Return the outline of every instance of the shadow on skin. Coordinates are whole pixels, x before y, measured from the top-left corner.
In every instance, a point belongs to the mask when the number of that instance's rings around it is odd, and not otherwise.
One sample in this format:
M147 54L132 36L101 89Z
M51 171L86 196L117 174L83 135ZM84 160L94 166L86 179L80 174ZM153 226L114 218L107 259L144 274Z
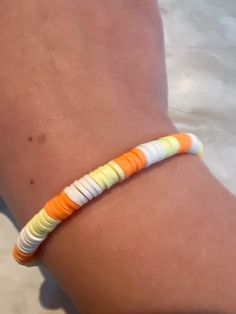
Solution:
M66 294L60 287L56 281L43 267L39 267L39 269L42 274L44 278L44 282L42 284L40 288L39 295L39 300L41 305L45 308L52 311L56 309L62 308L66 314L81 314ZM0 212L4 215L9 218L19 232L19 227L18 227L14 218L11 214L6 205L0 196Z

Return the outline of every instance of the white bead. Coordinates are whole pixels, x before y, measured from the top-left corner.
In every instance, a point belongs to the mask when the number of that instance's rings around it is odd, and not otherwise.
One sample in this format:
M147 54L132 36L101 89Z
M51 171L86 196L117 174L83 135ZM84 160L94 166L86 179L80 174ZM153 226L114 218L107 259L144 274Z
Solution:
M165 159L166 157L165 147L164 147L163 143L162 143L157 140L155 141L150 142L154 145L154 146L157 151L157 157L158 155L157 162L159 162Z
M27 230L27 226L23 228L17 239L17 245L20 250L26 253L33 253L44 240L46 237L39 238L35 238L34 236L30 234L29 230Z
M97 184L93 178L88 175L86 175L82 178L87 181L88 184L94 188L94 189L98 194L98 195L102 193L104 190Z
M163 144L157 141L153 141L143 144L139 145L137 148L141 150L145 155L145 156L147 159L147 167L162 160L166 158L165 148Z
M35 236L31 233L29 228L27 224L26 227L24 229L24 233L25 239L29 241L30 242L35 243L39 243L43 241L47 236L47 234L44 235L40 237L37 237ZM55 230L56 225L54 228Z
M20 235L19 244L20 245L26 250L33 249L31 250L35 249L45 240L46 236L41 238L36 238L32 235L30 235L28 234L29 230L27 232L27 228L24 228L21 233Z
M74 180L74 184L77 189L89 200L92 200L93 198L93 194L81 184L80 180L76 180L75 182Z
M142 152L145 156L147 160L146 168L147 167L148 167L154 163L153 157L150 151L142 144L142 145L137 146L138 149L142 151Z
M22 244L25 248L35 247L36 245L37 244L33 242L28 240L25 235L25 229L23 230L22 231L20 235L20 240Z
M20 250L21 251L27 254L30 254L36 251L38 247L39 246L26 246L21 237L18 237L17 240L17 246Z
M159 147L155 143L151 142L150 142L146 144L146 148L152 153L154 162L155 163L160 162L158 161L162 160L163 156L162 152Z
M84 195L80 192L78 190L72 183L71 185L65 188L64 191L71 200L75 203L81 207L82 206L86 203L88 202L88 198L87 200Z
M154 143L150 142L149 144L148 142L146 148L152 153L153 157L154 163L157 163L159 161L160 157L159 149L157 147Z
M189 135L192 141L192 145L190 149L189 148L188 152L194 154L198 154L200 151L202 147L202 144L198 138L194 134L188 133L187 132L188 137Z
M101 193L97 193L99 192L94 188L92 184L90 184L89 180L86 180L88 179L84 177L86 176L82 177L82 178L78 180L88 191L92 194L93 198L98 196Z
M75 193L77 193L77 197L81 200L79 201L84 204L88 202L88 198L86 198L84 194L79 191L74 184L74 181L73 184L70 186L68 187L72 189L75 188Z

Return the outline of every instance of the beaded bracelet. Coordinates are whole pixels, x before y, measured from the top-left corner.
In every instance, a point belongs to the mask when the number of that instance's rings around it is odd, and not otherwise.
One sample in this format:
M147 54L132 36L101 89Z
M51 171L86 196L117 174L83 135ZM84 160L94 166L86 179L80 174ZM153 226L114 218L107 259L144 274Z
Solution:
M21 231L18 237L13 253L15 260L19 263L24 265L31 266L36 256L36 252L41 243L45 240L50 232L53 231L60 222L67 218L89 201L101 194L105 190L110 188L115 184L122 181L140 170L153 164L161 161L171 156L181 153L189 153L201 156L203 149L202 144L195 135L188 133L182 133L168 136L140 145L126 153L91 172L80 179L75 181L69 186L64 189L61 193L50 200L44 206L27 224Z

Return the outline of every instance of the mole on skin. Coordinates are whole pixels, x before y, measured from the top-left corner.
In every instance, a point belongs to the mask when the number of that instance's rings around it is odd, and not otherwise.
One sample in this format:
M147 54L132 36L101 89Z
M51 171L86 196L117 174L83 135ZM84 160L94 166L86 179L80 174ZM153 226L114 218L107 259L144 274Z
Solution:
M42 133L43 134L40 134L38 138L38 142L41 144L45 142L46 140L46 135Z
M32 179L29 181L30 185L32 185L36 182Z
M41 145L42 144L46 141L46 135L42 133L42 135L41 133L38 137L38 141ZM28 139L29 142L32 142L33 141L33 137L31 136L29 136Z

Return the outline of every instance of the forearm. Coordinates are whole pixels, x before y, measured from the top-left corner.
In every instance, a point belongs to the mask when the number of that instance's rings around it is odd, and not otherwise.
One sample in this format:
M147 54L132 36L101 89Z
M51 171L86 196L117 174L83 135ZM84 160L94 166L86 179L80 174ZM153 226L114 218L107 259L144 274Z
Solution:
M2 190L9 191L8 187L16 187L17 209L25 197L22 188L33 188L28 184L34 181L38 190L48 184L48 176L56 190L61 186L60 169L64 168L67 162L70 166L67 170L68 183L75 173L80 174L103 162L138 143L168 132L173 129L166 115L167 107L163 41L159 15L154 0L141 5L133 1L94 1L90 8L87 1L61 1L60 4L46 1L35 1L30 4L26 1L16 2L2 1L0 10L2 25L0 32L2 43L0 48L1 62L0 72L1 82L1 158L0 172L2 180ZM9 176L9 168L14 175ZM48 160L51 160L49 168Z
M2 64L0 69L2 109L0 121L1 151L1 192L20 223L25 223L43 204L75 179L138 144L172 132L174 128L166 114L166 86L162 34L159 15L154 1L62 1L58 3L44 1L34 2L23 10L17 11L17 3L5 1L5 18L0 37L6 41L0 48ZM75 301L87 313L139 313L164 311L219 310L235 312L234 292L236 287L234 266L235 258L235 200L208 172L200 161L190 156L181 156L143 172L93 202L58 228L41 249L41 261L55 275ZM17 39L19 32L25 34L18 43Z

